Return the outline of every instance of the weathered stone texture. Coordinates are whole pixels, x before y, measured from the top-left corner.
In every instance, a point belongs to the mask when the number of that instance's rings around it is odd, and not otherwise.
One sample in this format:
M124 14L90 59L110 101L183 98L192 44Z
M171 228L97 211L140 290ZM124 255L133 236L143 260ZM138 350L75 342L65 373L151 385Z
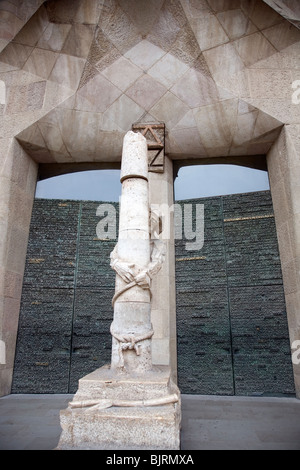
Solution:
M14 28L10 21L12 12L6 11L8 2L3 3L4 17L8 22L0 33L1 64L0 77L7 87L8 105L4 107L3 134L11 137L21 133L22 144L34 159L43 162L48 152L54 161L83 161L88 157L94 161L120 161L124 133L130 129L132 123L142 122L147 118L167 123L166 146L171 157L175 159L195 157L266 154L278 135L278 131L286 122L299 122L299 109L290 106L291 83L298 79L299 57L297 53L300 37L300 31L262 1L250 2L195 2L191 0L141 1L133 7L133 1L88 1L52 0L43 4L30 19L30 14L42 1L22 2L22 13L11 5L18 20ZM59 153L53 153L47 134L38 153L32 146L35 142L27 127L36 127L54 108L58 117L53 123L58 136L61 132L65 145ZM75 128L77 134L81 136L82 122L88 113L97 113L97 126L89 126L89 140L79 137L87 151L78 153L69 129ZM256 127L256 117L253 112L240 114L235 107L239 101L252 105L254 110L260 113L272 134ZM68 115L68 126L61 129L59 121L64 119L62 110L70 96L69 108L80 113L81 118L76 120L76 113ZM115 143L105 148L99 144L108 131L113 132L108 138ZM133 78L139 73L142 79L128 83L129 68ZM97 99L84 100L87 90L81 91L88 84L88 95ZM191 113L195 115L196 122L185 123ZM31 94L31 85L34 89L33 103L27 96ZM124 74L119 67L127 59ZM117 76L110 73L117 68ZM27 6L28 17L23 16ZM208 130L212 124L214 132Z
M274 395L295 394L285 302L272 202L269 192L256 193L186 201L184 203L205 204L205 240L203 250L194 252L185 252L185 238L176 244L176 269L178 336L178 368L179 386L182 393L201 394L248 395Z

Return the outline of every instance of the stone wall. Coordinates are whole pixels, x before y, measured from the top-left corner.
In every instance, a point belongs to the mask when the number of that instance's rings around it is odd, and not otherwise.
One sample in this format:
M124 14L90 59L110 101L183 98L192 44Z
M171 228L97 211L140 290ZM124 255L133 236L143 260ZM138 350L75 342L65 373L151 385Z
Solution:
M205 241L203 249L198 252L185 250L185 239L176 241L176 269L178 348L178 375L181 392L187 393L243 395L257 393L282 394L294 393L286 314L279 255L270 192L230 196L181 202L205 205ZM74 201L36 200L32 218L23 289L13 386L13 393L64 393L76 391L78 379L102 365L110 362L111 339L109 329L113 314L111 303L114 291L114 274L109 265L109 255L116 241L97 240L96 229L99 218L95 215L99 203ZM169 352L163 347L155 357L167 363ZM153 314L155 318L162 307L156 298ZM158 333L159 323L156 317L158 344L154 343L156 350L163 340Z
M176 244L177 328L178 332L178 368L179 386L183 393L239 395L263 395L294 394L294 385L287 319L277 238L270 191L189 201L183 203L204 204L205 214L205 229L204 246L200 252L185 252L185 239Z
M114 291L114 274L109 265L109 255L114 246L115 241L99 241L96 234L96 226L100 219L95 214L100 203L71 201L45 200L36 200L32 217L23 288L12 393L72 393L77 390L78 379L90 372L110 361L111 339L109 329L113 314L111 303Z

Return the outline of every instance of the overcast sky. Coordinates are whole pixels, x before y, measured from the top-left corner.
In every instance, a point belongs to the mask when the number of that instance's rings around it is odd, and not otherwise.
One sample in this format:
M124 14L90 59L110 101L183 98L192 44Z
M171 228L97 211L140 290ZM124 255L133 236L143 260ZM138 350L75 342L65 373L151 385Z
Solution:
M264 171L250 169L233 165L208 165L206 166L193 166L181 168L175 182L175 199L180 200L240 193L259 191L269 189L268 173ZM98 171L89 171L69 174L41 181L37 185L36 198L88 200L117 202L121 193L121 185L119 181L120 174L120 170L102 170Z

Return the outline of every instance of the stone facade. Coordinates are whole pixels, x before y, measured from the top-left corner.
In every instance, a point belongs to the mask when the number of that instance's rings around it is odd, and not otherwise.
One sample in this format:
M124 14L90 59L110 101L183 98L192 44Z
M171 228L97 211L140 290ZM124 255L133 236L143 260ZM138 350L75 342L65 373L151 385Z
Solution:
M266 394L271 395L294 394L294 387L285 302L277 238L270 192L256 193L183 201L179 205L194 204L205 204L205 243L201 250L190 252L185 251L186 239L176 240L176 280L178 347L178 383L182 393L240 395ZM96 227L99 220L96 213L100 203L56 200L36 200L32 217L22 297L13 386L12 393L76 393L79 379L110 362L111 352L111 338L109 330L113 317L111 301L114 291L114 274L109 265L109 254L117 241L96 239ZM162 342L168 340L168 332L156 322L152 351L155 364L161 364L161 355L156 354ZM151 312L155 317L160 301Z
M249 156L267 156L278 232L291 339L299 339L299 182L300 171L298 159L300 114L297 86L299 78L299 16L295 2L263 0L139 0L139 8L133 8L133 0L48 0L25 0L21 2L6 1L1 3L0 43L2 50L0 57L1 103L0 187L1 201L0 221L1 233L0 258L0 335L6 346L6 364L0 364L0 395L10 393L22 281L31 212L38 166L52 165L52 172L67 171L93 164L108 168L120 165L123 138L134 122L164 122L166 126L166 155L169 160L164 174L153 177L153 188L161 185L163 195L172 199L172 161L198 161L222 157L247 162ZM168 347L174 343L174 246L170 240L167 264L159 282L171 301L165 303L163 321L168 332L168 341L162 338L160 350L167 364L175 360ZM298 395L300 385L297 367L295 373ZM160 196L149 188L155 198Z

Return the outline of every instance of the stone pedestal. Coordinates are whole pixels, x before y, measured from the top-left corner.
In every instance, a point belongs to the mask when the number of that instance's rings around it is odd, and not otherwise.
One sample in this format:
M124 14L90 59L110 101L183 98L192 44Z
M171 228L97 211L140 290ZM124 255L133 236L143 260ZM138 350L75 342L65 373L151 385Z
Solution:
M61 411L60 418L62 433L57 449L63 450L180 450L180 424L181 420L180 393L177 387L172 381L169 367L158 366L142 376L138 376L115 373L110 367L105 366L88 375L80 380L78 391L66 410ZM100 409L96 406L100 402Z

